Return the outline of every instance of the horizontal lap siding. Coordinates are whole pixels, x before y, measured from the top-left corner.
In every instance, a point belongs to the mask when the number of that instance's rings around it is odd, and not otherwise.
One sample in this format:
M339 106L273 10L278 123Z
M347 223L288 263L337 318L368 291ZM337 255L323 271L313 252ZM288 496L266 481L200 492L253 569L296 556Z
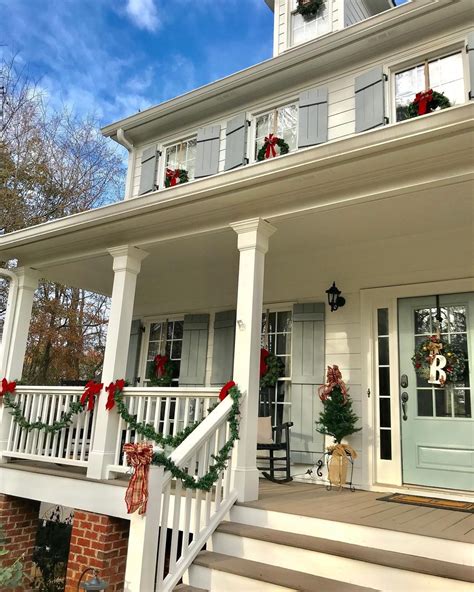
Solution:
M276 0L275 5L275 10L279 9L278 10L279 17L278 34L278 53L280 54L284 52L287 48L287 39L288 24L288 13L286 4L286 0Z

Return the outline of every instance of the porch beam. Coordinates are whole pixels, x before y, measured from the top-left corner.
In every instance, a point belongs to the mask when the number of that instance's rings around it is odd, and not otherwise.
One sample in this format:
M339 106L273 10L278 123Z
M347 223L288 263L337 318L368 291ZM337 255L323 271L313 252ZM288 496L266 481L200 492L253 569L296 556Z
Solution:
M101 381L105 386L118 379L125 377L137 278L141 268L141 262L149 254L132 246L126 245L110 249L109 253L113 258L113 266L114 276L111 305ZM107 467L113 463L119 420L118 413L109 413L105 407L105 398L103 393L101 402L97 407L97 414L92 447L89 457L87 474L89 478L104 479L109 477Z
M234 367L233 377L242 393L246 395L241 403L240 436L233 453L232 474L233 487L237 490L239 502L258 500L258 483L259 475L256 464L257 428L259 389L259 374L261 330L261 319L263 303L264 268L265 258L269 245L269 239L276 229L262 218L256 218L230 224L238 236L238 249L240 254L237 301L237 324L235 342Z

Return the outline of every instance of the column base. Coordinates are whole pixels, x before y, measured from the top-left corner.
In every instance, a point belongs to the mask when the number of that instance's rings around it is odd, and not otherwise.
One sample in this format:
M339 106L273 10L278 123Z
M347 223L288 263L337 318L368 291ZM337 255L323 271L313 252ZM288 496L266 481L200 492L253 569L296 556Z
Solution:
M255 468L236 468L232 470L232 487L237 490L239 502L249 502L258 500L259 484L259 471Z
M89 455L87 470L87 478L101 480L114 478L111 474L108 468L113 462L115 457L114 453L104 453L97 451L91 451Z

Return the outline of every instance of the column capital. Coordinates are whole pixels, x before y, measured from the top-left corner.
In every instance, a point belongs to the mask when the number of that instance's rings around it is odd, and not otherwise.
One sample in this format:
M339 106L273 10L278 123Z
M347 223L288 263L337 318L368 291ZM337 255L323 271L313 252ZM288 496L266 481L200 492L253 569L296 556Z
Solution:
M24 289L37 290L38 284L40 277L40 272L35 269L27 267L20 267L13 270L18 280L18 287Z
M109 254L113 257L113 268L114 272L121 271L129 271L136 274L140 273L141 266L141 262L148 256L148 252L133 246L127 245L122 245L108 249Z
M262 218L255 218L231 223L230 222L230 227L238 234L238 247L239 251L255 249L265 254L268 250L269 238L273 235L276 230L276 228Z

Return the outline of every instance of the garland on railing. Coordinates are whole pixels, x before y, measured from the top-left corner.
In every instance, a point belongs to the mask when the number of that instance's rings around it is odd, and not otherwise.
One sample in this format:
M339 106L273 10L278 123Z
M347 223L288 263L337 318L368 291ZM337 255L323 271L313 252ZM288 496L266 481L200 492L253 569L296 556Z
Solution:
M9 409L14 421L19 427L28 431L35 430L42 430L46 433L52 434L69 427L72 423L74 416L84 410L87 404L87 410L90 411L94 410L95 397L99 395L103 385L92 381L88 382L82 395L80 401L72 402L68 411L61 413L60 419L48 424L39 420L32 422L28 421L22 412L20 403L14 400L16 386L16 382L8 382L5 377L2 381L2 389L0 393L0 400L3 400L3 405Z

